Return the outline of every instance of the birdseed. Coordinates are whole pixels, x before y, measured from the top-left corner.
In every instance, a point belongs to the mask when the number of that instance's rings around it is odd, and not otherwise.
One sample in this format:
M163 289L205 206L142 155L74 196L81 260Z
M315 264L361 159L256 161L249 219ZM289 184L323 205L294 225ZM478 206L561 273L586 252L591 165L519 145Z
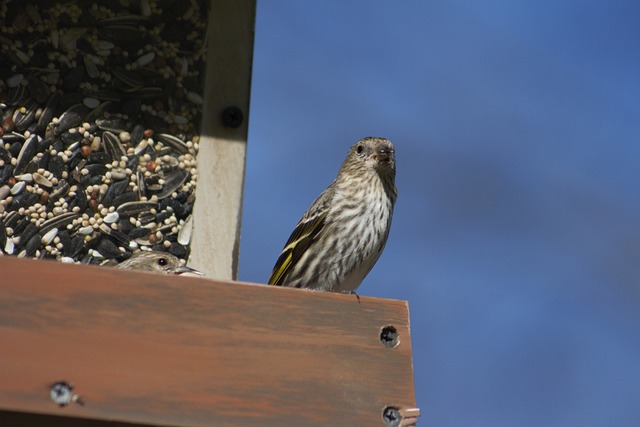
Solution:
M166 251L182 259L188 258L195 190L198 176L196 160L202 111L207 5L202 1L107 0L45 1L10 1L0 4L0 251L7 255L92 264L118 263L143 249Z

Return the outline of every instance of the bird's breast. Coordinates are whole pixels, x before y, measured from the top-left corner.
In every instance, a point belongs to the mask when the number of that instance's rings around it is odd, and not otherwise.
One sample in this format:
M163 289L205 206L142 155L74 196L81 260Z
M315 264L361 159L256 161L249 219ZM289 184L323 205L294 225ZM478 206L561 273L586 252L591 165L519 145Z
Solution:
M379 258L386 243L393 211L393 205L384 191L366 191L343 201L343 208L336 211L332 223L336 225L337 234L344 236L337 248L342 253L335 267L337 279L334 285L334 291L352 291L357 288ZM335 206L340 206L338 202Z

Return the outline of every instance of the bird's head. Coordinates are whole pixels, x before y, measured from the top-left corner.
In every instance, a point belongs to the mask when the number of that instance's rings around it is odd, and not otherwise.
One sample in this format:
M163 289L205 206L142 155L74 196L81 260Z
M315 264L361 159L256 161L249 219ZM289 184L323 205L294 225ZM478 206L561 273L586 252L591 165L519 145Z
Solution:
M176 257L170 254L163 253L159 253L154 255L150 260L150 268L156 271L167 274L180 274L188 272L196 271L182 264L180 260Z
M141 251L122 263L118 265L118 268L157 272L159 273L176 275L188 273L202 275L198 270L183 265L180 259L171 254L158 251Z
M379 137L366 137L353 144L342 167L356 170L361 170L364 168L376 171L379 175L395 177L395 151L394 146L389 140Z

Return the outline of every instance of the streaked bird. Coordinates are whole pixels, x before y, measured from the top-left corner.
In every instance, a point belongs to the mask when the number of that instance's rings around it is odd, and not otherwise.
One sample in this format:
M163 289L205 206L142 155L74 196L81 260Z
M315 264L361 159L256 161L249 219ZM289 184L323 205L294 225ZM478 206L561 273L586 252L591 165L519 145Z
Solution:
M376 137L367 137L354 144L350 149L335 180L319 196L302 216L284 247L267 282L273 285L338 292L354 292L379 258L386 244L392 220L394 206L397 196L395 181L396 166L394 146L388 139Z
M124 269L128 269L178 275L188 273L203 275L200 271L193 269L182 264L180 259L169 253L158 251L141 251L116 266L116 268Z

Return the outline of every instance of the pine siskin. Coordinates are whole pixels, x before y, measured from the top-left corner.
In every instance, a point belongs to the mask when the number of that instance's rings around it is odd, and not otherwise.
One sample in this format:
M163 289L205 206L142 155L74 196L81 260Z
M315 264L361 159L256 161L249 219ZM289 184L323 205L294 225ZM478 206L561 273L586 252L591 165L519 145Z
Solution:
M158 251L141 251L116 266L116 268L125 269L129 269L167 274L173 274L177 275L186 273L190 273L200 275L204 275L199 271L181 264L180 259L169 253Z
M397 191L395 184L395 154L393 144L387 139L375 137L366 137L352 146L336 178L329 186L312 204L299 221L278 259L268 281L272 285L285 286L337 292L354 292L374 265L383 251L389 233Z

